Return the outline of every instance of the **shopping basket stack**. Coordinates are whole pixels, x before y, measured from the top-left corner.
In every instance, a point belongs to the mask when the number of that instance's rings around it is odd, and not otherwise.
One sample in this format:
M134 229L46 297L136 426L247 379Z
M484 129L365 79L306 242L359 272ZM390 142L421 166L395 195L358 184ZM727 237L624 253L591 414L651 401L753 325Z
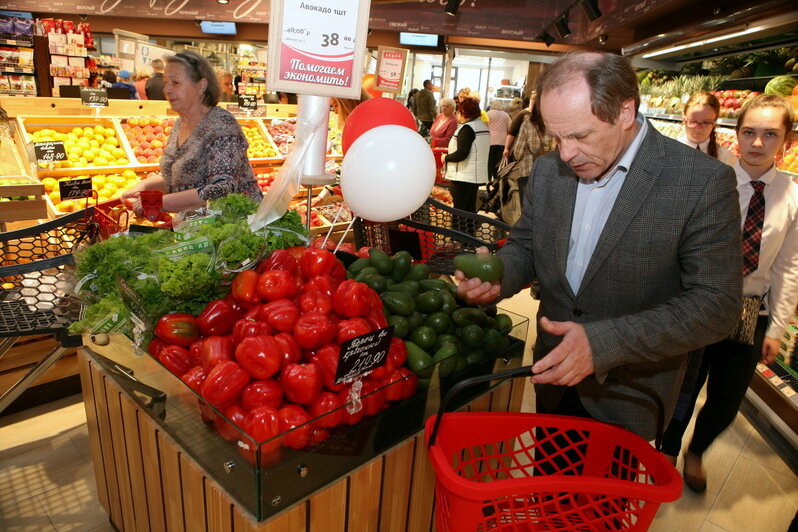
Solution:
M378 248L390 254L403 250L409 251L417 261L426 262L433 273L450 274L454 272L453 260L456 255L463 252L474 252L478 247L485 246L492 252L497 251L509 236L510 226L499 220L457 209L430 198L421 207L409 216L394 222L378 223L358 219L354 224L356 245L374 247Z

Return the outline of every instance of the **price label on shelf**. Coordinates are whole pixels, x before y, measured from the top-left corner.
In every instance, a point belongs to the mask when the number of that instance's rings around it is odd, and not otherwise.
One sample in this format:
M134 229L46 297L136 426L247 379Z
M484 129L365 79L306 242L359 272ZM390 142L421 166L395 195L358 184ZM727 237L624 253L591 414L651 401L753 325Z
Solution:
M53 141L49 142L34 142L34 151L37 161L44 163L56 162L66 160L67 156L63 141Z
M397 94L401 92L403 83L406 60L408 56L409 50L396 48L384 47L380 46L378 49L378 58L374 88L376 90Z
M94 107L104 106L108 106L108 96L106 88L95 88L81 87L80 90L81 104Z
M92 177L86 177L88 178L65 180L59 181L60 198L63 200L87 197L92 195Z
M255 95L238 95L239 108L256 110L258 107L258 97Z
M339 359L335 377L335 384L351 381L385 364L393 332L393 326L389 326L346 341L341 344Z
M353 98L359 97L370 2L366 0L274 0L271 4L269 39L276 44L269 48L270 58L269 63L279 66L268 70L268 84L271 90L275 90L307 94Z

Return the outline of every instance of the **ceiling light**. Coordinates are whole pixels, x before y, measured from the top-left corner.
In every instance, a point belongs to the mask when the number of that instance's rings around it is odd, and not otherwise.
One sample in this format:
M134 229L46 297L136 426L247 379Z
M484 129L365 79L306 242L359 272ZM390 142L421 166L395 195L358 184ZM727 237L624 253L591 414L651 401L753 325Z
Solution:
M698 47L717 42L731 39L764 30L765 26L757 26L740 31L698 41L682 45L678 45L642 55L642 58L650 58L675 52L681 51L686 49Z
M581 4L584 11L589 21L594 21L603 15L598 6L598 0L583 0Z
M446 4L445 11L449 15L454 17L457 13L458 9L460 5L460 0L448 0Z
M554 25L561 38L565 39L567 37L572 33L569 27L567 20L568 15L567 13L562 17L555 21Z
M548 33L544 32L539 36L539 40L543 41L547 47L551 46L555 41L555 38Z

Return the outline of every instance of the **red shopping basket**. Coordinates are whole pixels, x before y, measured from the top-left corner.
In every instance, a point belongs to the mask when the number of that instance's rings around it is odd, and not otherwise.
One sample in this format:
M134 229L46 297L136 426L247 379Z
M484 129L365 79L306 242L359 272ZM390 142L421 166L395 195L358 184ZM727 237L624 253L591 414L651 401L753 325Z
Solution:
M425 424L429 456L436 475L436 521L438 532L485 531L537 531L647 530L661 503L676 500L681 494L682 481L678 473L665 457L641 437L619 427L580 417L519 413L474 413L462 412L430 417ZM469 380L481 382L498 378L530 374L531 368L527 367ZM452 395L470 383L463 381L448 394L442 405L441 412Z

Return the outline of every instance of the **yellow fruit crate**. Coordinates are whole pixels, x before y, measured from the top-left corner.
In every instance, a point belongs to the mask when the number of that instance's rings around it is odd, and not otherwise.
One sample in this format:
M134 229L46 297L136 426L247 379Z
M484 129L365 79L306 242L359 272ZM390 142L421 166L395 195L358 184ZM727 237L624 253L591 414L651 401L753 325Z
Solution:
M117 199L123 191L137 184L140 179L146 176L147 172L138 173L130 168L115 172L104 172L99 169L92 169L94 172L85 172L76 175L72 170L69 175L57 177L46 177L42 179L47 203L47 210L51 217L57 217L85 207L87 201L83 198L79 199L62 201L59 192L59 181L73 179L92 177L92 187L97 196L89 199L89 204L100 204Z
M18 176L0 176L0 222L5 222L21 220L42 219L47 217L47 209L44 197L44 186L32 177L20 175ZM35 199L26 199L33 196Z
M18 128L26 142L63 141L68 158L66 161L50 163L46 166L40 164L39 177L62 175L64 170L86 170L94 168L103 169L122 168L130 165L132 154L111 118L78 116L30 116L28 117L17 117Z
M237 117L236 119L241 126L249 142L250 146L248 153L248 157L251 163L255 164L262 163L278 163L283 161L284 157L278 150L274 141L261 120L256 118L245 118ZM253 136L256 140L258 137L263 141L264 149L274 155L268 155L260 156L260 154L250 154L253 149Z
M122 117L114 119L118 122L119 129L123 134L124 140L128 145L133 158L131 160L135 167L145 167L154 171L158 169L160 158L167 143L169 135L176 119L174 116L146 116L144 117Z

